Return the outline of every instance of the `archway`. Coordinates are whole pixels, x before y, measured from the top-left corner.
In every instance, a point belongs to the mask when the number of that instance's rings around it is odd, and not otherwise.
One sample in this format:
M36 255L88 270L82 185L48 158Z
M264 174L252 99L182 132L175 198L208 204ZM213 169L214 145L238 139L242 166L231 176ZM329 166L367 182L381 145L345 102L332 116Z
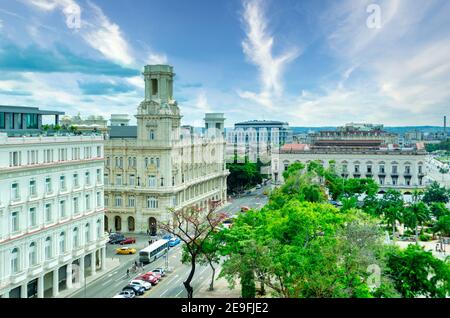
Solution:
M108 218L105 214L104 219L104 229L107 233L109 231L108 224Z
M130 232L134 232L135 230L135 219L131 216L129 216L128 219L128 231Z
M120 232L121 230L121 218L120 216L116 216L114 219L115 229L116 231Z
M150 235L155 236L156 236L157 232L157 222L155 218L154 217L150 217L149 220L149 227Z

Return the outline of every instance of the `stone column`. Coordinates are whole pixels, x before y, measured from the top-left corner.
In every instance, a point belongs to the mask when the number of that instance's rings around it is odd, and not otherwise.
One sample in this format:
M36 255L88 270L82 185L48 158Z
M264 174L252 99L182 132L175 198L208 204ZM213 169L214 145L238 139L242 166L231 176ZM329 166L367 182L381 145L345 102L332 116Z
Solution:
M53 272L53 282L52 295L54 298L58 296L59 292L59 270L57 267Z
M23 298L28 298L28 292L27 283L25 283L21 285L20 289L21 293L20 297Z
M79 260L79 283L82 284L84 283L85 277L85 257L83 256L81 256Z
M68 263L70 264L67 264L67 270L66 283L67 289L71 289L72 287L72 277L73 279L72 272L72 263Z
M96 251L94 251L93 253L92 251L91 258L91 276L97 275L96 274Z
M106 247L103 247L101 250L101 269L103 272L106 268Z
M38 277L38 292L37 297L40 298L44 298L44 275L42 275Z

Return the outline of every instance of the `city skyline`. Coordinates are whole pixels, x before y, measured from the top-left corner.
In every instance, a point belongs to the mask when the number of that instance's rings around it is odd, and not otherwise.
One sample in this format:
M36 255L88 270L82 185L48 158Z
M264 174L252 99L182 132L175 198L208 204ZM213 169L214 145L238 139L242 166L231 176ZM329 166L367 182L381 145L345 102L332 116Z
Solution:
M231 127L233 123L253 119L289 121L290 126L337 126L349 122L379 122L389 126L424 125L440 125L450 102L449 78L450 70L446 57L450 55L448 20L445 13L450 12L450 4L443 1L429 1L425 4L414 1L376 1L380 11L380 26L371 27L367 22L375 12L370 7L373 1L317 1L311 2L258 0L254 1L233 0L220 2L200 1L136 1L125 11L118 1L50 0L7 0L0 7L0 93L2 104L32 106L65 110L67 114L104 115L107 119L111 113L134 113L142 98L143 79L140 75L145 64L171 64L175 69L174 97L179 101L184 123L201 127L201 118L205 112L224 112L227 119L226 126ZM143 13L145 18L131 19Z

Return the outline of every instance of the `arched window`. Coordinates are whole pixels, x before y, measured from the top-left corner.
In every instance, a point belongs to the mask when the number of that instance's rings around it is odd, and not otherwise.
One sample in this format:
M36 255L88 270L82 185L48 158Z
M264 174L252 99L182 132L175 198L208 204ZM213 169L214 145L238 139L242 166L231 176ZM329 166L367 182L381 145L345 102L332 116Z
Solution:
M19 270L19 250L18 248L14 248L11 252L11 273L13 274L18 272Z
M59 238L59 250L60 254L62 254L66 252L66 245L65 232L61 232Z
M85 228L85 241L86 243L90 242L91 238L90 231L90 224L88 223L86 223Z
M33 242L29 245L29 266L33 266L37 264L37 257L36 244L37 243Z
M79 240L78 227L75 227L73 230L72 236L73 244L73 248L78 248L79 244Z
M45 259L47 260L51 258L52 256L51 250L51 246L52 242L51 241L51 237L47 237L45 241Z
M152 209L157 209L158 207L158 202L157 198L153 197L148 197L147 202L147 208Z

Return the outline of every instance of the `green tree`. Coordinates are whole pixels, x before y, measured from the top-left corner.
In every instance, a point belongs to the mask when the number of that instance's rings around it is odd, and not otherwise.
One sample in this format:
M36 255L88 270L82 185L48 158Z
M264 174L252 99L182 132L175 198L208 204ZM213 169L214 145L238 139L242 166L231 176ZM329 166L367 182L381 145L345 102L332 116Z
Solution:
M256 163L244 162L246 163L231 163L227 164L227 169L231 172L227 179L227 186L230 191L241 191L247 187L255 185L262 182L262 177Z
M450 214L450 210L446 208L445 203L441 202L432 202L430 206L430 210L432 215L437 219L438 219L442 216L445 216Z
M434 257L431 252L426 251L418 245L409 245L406 249L402 250L398 249L392 249L387 256L387 273L392 279L397 289L403 297L410 298L421 296L436 298L443 298L447 297L450 291L450 271L449 264L441 260Z
M431 185L427 187L423 197L422 201L430 205L431 203L436 202L448 203L450 200L450 196L449 192L445 187L441 187L438 182L434 181Z
M444 215L440 216L436 223L434 224L433 228L433 232L436 233L440 233L442 237L443 236L449 236L450 234L450 215L446 214L448 215Z
M429 209L425 203L421 202L416 202L418 203L413 203L409 206L404 209L403 212L404 214L403 219L406 226L412 229L415 229L415 236L416 242L418 245L419 237L419 232L418 227L424 225L422 224L430 219L430 213Z
M404 203L402 194L398 191L393 189L389 189L383 196L379 201L377 208L378 209L377 214L381 216L383 220L387 225L391 226L392 230L393 240L395 240L396 236L396 225L397 221L401 222L404 214L403 209L404 211Z

